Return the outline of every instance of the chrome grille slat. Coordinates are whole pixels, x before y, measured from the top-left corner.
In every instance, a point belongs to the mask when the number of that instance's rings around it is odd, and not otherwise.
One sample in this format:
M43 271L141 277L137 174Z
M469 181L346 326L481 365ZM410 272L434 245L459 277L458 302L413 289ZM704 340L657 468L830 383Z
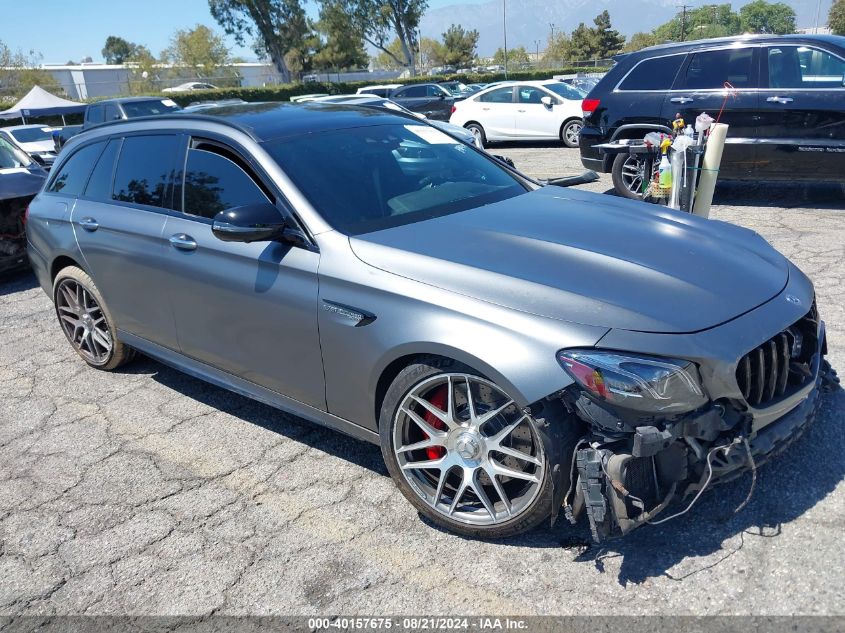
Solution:
M765 358L762 346L758 347L751 354L752 376L752 389L750 403L754 405L759 405L762 401L764 391L765 369Z

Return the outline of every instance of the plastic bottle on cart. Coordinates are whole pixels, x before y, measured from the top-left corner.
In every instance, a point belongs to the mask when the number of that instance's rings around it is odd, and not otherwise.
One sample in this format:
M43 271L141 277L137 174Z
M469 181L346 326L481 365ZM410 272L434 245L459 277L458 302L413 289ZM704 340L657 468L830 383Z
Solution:
M672 187L672 168L668 156L668 150L671 143L671 139L667 139L661 144L662 154L658 169L659 179L659 185L661 188L668 189Z
M690 138L694 138L694 130L692 126L693 125L687 125L685 129L684 130L684 135Z

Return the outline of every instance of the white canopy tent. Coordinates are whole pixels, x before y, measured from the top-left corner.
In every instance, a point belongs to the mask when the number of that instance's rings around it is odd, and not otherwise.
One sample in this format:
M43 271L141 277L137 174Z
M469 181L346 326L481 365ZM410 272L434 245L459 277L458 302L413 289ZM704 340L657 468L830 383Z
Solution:
M86 105L55 96L39 86L34 86L29 92L12 107L0 112L0 119L21 118L22 122L26 124L26 117L35 117L55 115L61 115L64 123L64 115L84 112Z

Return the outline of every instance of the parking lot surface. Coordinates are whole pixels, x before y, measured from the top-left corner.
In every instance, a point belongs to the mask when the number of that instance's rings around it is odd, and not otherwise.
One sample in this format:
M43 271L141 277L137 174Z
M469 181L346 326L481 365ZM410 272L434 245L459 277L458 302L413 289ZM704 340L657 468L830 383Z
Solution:
M143 357L115 374L91 370L74 354L57 325L51 303L28 273L0 279L0 614L432 614L844 614L842 528L845 515L845 394L826 394L817 422L786 454L761 469L751 503L737 515L732 513L749 491L749 474L706 495L690 513L665 525L643 528L602 548L588 547L586 527L544 526L527 535L495 544L456 537L423 522L390 481L377 449L196 380ZM719 186L712 217L753 228L795 261L815 282L820 310L828 325L830 360L835 368L845 368L845 193L842 188L745 185ZM537 178L580 173L577 151L547 145L494 147ZM586 188L602 192L612 189L608 175Z

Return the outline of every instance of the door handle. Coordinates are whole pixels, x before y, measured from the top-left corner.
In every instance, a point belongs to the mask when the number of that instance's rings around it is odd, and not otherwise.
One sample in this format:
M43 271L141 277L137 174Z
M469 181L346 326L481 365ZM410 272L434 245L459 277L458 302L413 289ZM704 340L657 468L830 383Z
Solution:
M794 98L787 97L773 96L767 98L767 102L770 102L782 104L787 104L792 102Z
M518 112L520 113L524 113L527 111L523 109L518 109Z
M488 111L491 109L488 107L483 107L482 110L484 111Z
M688 97L673 97L669 100L673 103L686 104L694 101L694 98Z
M169 239L170 244L175 248L186 251L192 251L197 249L197 242L190 236L183 233L172 235Z
M92 232L96 231L99 227L98 222L94 218L90 217L85 217L80 220L79 224L83 229L87 231Z

